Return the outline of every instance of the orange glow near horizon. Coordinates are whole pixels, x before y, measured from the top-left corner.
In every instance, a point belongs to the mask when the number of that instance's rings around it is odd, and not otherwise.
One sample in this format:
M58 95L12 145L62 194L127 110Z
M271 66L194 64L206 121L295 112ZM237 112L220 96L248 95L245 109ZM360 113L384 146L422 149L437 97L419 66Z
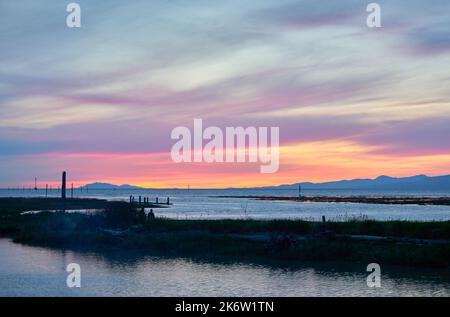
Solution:
M450 167L450 154L440 154L402 157L375 152L381 148L368 146L345 140L334 141L298 143L280 147L280 168L277 173L269 174L260 173L260 163L173 163L170 157L170 153L140 153L124 154L96 153L92 154L78 153L52 155L46 154L46 162L57 165L62 155L67 165L76 167L68 171L68 184L73 183L75 187L94 182L105 182L115 184L127 184L149 188L188 188L214 188L271 186L301 182L324 182L344 179L365 178L374 178L382 174L397 177L402 177L420 174L426 174L432 176L447 174ZM40 188L47 183L54 188L59 185L60 179L50 180L39 180ZM64 170L62 166L57 170Z

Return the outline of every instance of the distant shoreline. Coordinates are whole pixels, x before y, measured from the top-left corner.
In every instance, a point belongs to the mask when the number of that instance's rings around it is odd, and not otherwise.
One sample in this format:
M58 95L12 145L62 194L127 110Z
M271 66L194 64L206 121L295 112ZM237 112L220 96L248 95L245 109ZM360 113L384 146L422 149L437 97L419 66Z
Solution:
M419 197L397 196L323 196L248 196L229 196L224 195L220 196L208 196L211 198L240 198L260 200L283 201L306 202L338 203L354 203L377 204L389 204L404 205L408 204L423 205L446 205L450 206L450 197L429 197L425 196Z

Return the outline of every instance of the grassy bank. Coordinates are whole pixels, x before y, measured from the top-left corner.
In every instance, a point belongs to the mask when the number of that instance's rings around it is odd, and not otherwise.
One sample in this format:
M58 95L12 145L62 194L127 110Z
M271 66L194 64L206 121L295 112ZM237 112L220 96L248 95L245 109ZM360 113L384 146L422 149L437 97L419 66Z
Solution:
M450 240L450 222L364 221L332 222L321 223L296 220L203 220L195 221L160 219L148 219L134 206L124 202L103 202L102 212L90 215L74 213L50 212L22 215L17 211L23 208L16 207L14 212L4 206L0 206L0 236L11 238L15 241L34 245L73 248L94 247L98 250L103 248L134 249L152 253L198 257L228 257L235 260L258 258L298 261L309 260L317 261L336 260L368 263L395 264L407 266L450 267L450 243L406 242L394 238ZM392 237L386 240L353 240L354 235L367 236Z
M0 216L11 215L18 215L23 212L32 211L41 211L45 210L52 211L75 210L89 210L104 209L111 205L110 201L104 199L88 198L68 198L64 200L60 198L48 197L50 198L36 197L29 198L15 197L2 197L0 200ZM157 208L166 208L167 206L161 204L147 203L140 203L142 204L135 203L134 207Z
M377 221L373 220L337 222L328 222L324 223L298 220L253 220L249 219L243 220L191 220L187 221L167 219L156 219L150 223L146 223L148 227L171 231L202 230L217 234L236 233L240 234L251 233L260 233L265 232L281 234L318 235L325 233L356 235L367 235L397 237L404 237L422 239L435 239L450 240L450 221L442 222L422 222L400 221Z
M22 212L33 210L58 210L69 209L73 210L90 209L98 209L105 208L108 204L108 200L98 199L69 199L63 200L59 198L22 198L8 197L6 198L0 198L0 215L16 215Z

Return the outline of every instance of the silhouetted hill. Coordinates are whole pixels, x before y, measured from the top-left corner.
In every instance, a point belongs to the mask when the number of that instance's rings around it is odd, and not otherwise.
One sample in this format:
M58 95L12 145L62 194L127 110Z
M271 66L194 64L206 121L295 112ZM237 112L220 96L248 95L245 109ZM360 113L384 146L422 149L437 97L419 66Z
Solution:
M299 184L301 185L302 189L356 189L379 190L383 189L400 190L450 190L450 175L436 176L431 177L426 175L418 175L409 177L397 178L383 175L373 179L361 179L343 180L319 183L306 182L276 186L269 186L259 187L257 188L270 189L298 189ZM144 188L127 184L121 185L116 185L108 183L97 182L83 186L84 189L87 185L89 189L144 189Z
M117 185L112 184L108 183L96 182L94 183L93 183L82 186L82 188L86 188L87 187L90 189L144 189L142 188L137 186L127 185L129 184Z
M262 187L270 189L274 188L279 189L297 189L300 184L303 189L368 189L375 190L384 189L407 190L439 190L450 189L450 175L438 176L431 177L424 175L419 175L408 177L396 178L383 175L373 179L357 179L336 181L320 183L314 183L308 182L285 185L265 187Z

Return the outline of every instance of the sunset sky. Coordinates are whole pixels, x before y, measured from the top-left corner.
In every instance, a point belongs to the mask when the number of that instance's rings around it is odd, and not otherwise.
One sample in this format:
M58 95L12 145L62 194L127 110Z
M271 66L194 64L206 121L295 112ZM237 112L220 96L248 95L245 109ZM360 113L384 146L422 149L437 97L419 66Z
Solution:
M58 182L61 171L67 170L70 181L78 185L98 181L120 184L125 183L153 187L245 187L313 181L376 177L380 175L405 176L419 174L438 175L450 173L450 0L377 1L382 7L382 28L368 28L366 6L372 1L216 0L179 1L175 0L128 1L118 0L98 1L80 0L82 28L66 27L66 5L72 1L50 0L0 1L0 187L32 184L36 176L41 184ZM260 163L174 163L169 153L175 141L170 138L171 130L178 126L192 127L194 118L202 118L205 126L280 127L280 170L273 174L260 174Z

